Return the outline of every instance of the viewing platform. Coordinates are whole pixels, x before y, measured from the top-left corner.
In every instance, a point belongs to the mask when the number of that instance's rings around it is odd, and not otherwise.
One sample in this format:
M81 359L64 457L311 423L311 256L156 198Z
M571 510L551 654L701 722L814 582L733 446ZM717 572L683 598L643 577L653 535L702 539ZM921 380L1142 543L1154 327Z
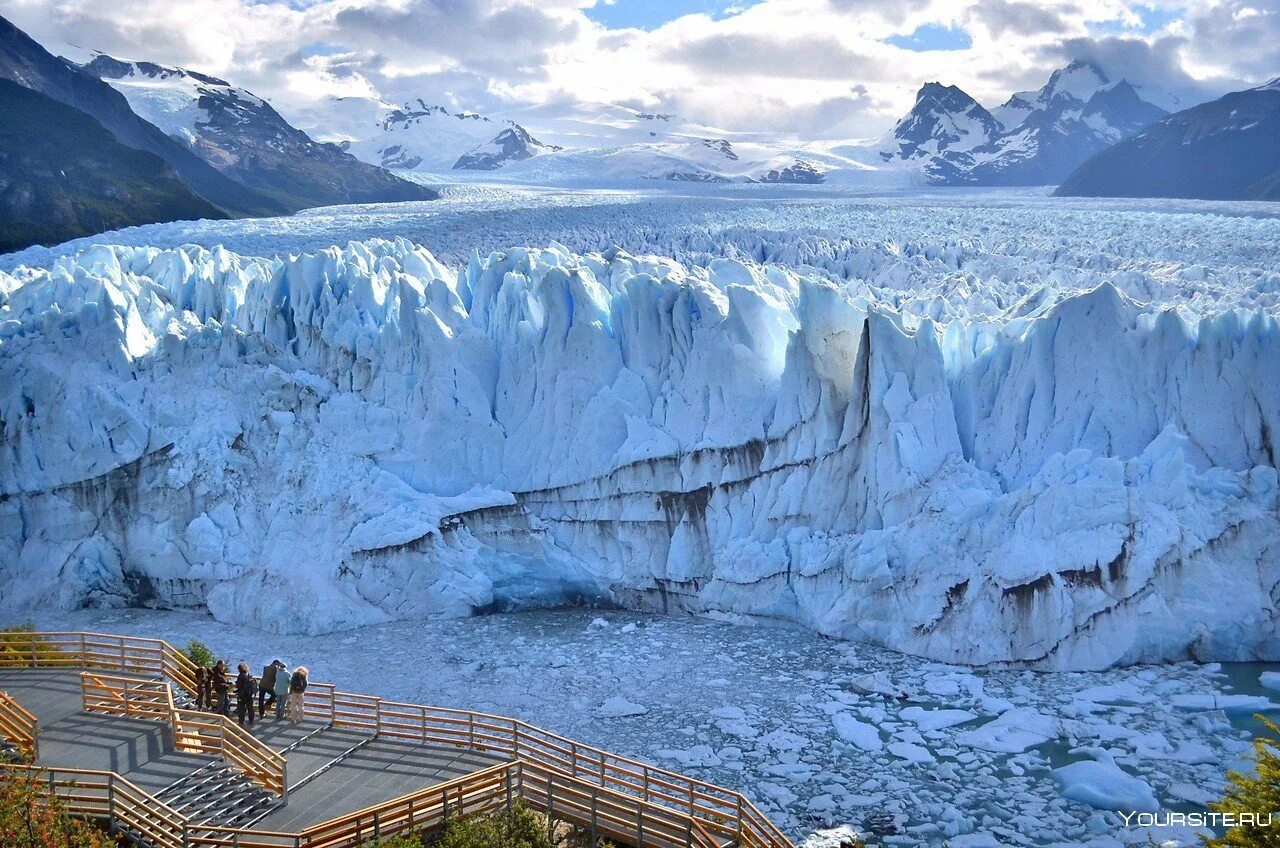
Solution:
M249 732L222 715L194 710L195 667L184 654L163 641L90 633L0 634L0 738L27 763L0 767L35 774L77 815L100 820L136 843L153 848L351 848L403 832L439 833L447 819L505 809L518 801L553 820L581 826L591 839L652 848L794 848L786 836L739 793L576 742L514 719L470 711L415 705L338 691L332 684L311 683L305 696L304 722L260 718Z

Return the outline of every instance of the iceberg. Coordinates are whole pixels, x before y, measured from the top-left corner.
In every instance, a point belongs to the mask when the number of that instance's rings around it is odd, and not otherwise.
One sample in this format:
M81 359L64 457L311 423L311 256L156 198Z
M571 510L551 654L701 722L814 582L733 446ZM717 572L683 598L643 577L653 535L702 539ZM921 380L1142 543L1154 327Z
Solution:
M782 621L951 663L1090 668L1145 661L1274 659L1280 536L1274 436L1280 426L1280 333L1269 310L1238 305L1198 315L1133 300L1109 282L1087 291L1037 290L988 300L969 318L925 285L874 297L839 279L736 259L694 265L615 250L578 254L560 246L502 250L450 268L409 240L372 240L295 255L256 258L221 249L99 245L0 276L0 610L139 605L206 609L219 619L284 632L320 633L378 622L590 601L740 620Z

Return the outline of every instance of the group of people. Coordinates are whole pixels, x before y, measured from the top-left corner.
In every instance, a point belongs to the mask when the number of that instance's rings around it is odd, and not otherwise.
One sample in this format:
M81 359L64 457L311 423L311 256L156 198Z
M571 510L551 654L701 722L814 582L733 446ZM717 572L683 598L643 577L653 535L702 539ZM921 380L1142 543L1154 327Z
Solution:
M283 661L276 659L264 667L261 677L256 679L245 662L239 663L234 681L230 678L226 662L220 660L211 668L197 668L197 708L211 711L230 717L233 695L237 720L241 726L252 726L256 717L264 719L268 708L274 708L275 719L283 719L287 715L294 724L300 723L304 716L304 697L308 684L308 669L300 666L290 672Z

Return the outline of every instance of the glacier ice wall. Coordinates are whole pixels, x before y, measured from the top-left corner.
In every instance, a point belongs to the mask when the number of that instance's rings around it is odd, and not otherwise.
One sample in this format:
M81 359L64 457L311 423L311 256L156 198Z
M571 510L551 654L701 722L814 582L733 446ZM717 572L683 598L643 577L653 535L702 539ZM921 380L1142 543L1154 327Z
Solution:
M1083 668L1156 659L1275 659L1280 550L1275 434L1280 428L1280 328L1268 307L1189 311L1139 304L1108 283L1086 290L996 280L930 290L903 265L903 286L887 293L732 259L689 268L669 259L517 248L450 269L410 242L374 240L284 259L249 258L222 249L95 246L47 266L0 274L0 609L139 604L207 608L220 619L286 631L317 632L387 620L596 599L642 608L789 622L945 661Z

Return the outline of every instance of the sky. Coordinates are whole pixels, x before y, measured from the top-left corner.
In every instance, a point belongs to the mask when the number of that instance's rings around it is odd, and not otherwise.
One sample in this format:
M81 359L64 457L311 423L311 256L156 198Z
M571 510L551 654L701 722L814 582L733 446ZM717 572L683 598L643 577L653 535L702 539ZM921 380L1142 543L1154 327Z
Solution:
M287 117L310 131L340 122L331 98L342 97L341 114L356 123L379 101L402 103L411 98L488 113L527 104L611 103L674 114L711 126L820 138L875 137L892 127L927 80L957 85L988 106L996 106L1016 91L1039 88L1053 70L1078 57L1098 62L1110 76L1169 90L1187 105L1280 76L1280 0L720 0L176 0L0 0L0 12L47 46L65 42L123 57L179 65L220 76L267 98Z

